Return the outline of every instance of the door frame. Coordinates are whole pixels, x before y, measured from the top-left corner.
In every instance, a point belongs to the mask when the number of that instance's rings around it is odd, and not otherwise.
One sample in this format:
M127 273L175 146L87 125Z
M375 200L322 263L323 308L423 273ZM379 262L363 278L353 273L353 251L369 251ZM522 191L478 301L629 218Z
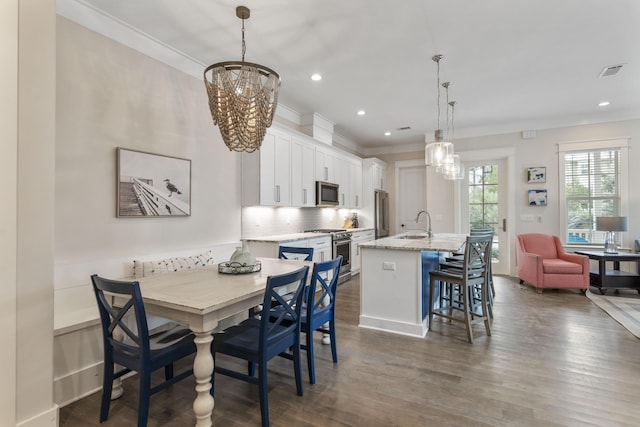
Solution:
M503 160L506 165L506 173L500 175L500 186L505 186L504 191L506 195L505 206L507 224L506 239L506 248L501 249L501 253L507 258L504 260L507 267L507 274L515 277L516 273L515 254L515 203L516 199L515 194L515 148L511 147L501 148L458 152L462 163L482 161ZM461 191L460 180L454 187L454 210L456 229L457 233L463 231L461 209Z

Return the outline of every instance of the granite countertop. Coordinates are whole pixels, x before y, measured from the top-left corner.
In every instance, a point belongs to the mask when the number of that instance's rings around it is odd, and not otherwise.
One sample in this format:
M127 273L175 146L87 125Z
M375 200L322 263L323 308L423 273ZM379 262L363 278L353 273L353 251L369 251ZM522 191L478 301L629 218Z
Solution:
M456 251L462 248L465 243L467 235L463 234L443 233L437 233L430 239L425 236L424 238L402 238L403 234L384 238L359 244L361 248L418 251L426 250L448 252Z
M316 232L297 232L299 233L278 234L280 235L262 236L243 239L252 242L288 242L313 238L328 236L330 236L330 233ZM352 232L374 230L370 227L368 228L363 228L345 229L348 231Z

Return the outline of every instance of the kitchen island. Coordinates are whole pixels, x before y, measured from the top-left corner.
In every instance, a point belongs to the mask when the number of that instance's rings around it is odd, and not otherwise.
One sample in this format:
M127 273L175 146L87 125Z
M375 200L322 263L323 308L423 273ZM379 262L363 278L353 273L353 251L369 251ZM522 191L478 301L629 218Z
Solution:
M438 269L439 259L451 252L463 248L466 238L465 234L434 234L431 238L426 236L406 234L380 239L360 245L361 267L361 305L359 323L361 327L418 337L424 337L428 329L427 319L428 315L428 285L425 281L429 270Z

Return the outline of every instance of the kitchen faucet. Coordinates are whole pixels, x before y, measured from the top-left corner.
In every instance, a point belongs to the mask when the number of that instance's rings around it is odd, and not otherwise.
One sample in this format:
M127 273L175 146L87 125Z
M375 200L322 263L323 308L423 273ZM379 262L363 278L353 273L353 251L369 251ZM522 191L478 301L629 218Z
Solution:
M428 228L427 233L429 238L432 238L433 236L431 225L431 217L428 211L424 210L423 210L419 212L418 213L415 220L416 223L420 222L419 221L420 215L423 213L425 213L427 217L428 221Z

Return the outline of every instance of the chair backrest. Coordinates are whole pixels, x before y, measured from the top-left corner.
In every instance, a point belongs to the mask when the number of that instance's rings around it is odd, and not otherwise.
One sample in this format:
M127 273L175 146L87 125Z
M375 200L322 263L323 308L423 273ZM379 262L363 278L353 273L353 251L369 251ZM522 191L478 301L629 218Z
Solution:
M487 268L491 260L492 233L485 233L483 234L471 235L466 238L463 266L463 274L467 277L473 277L484 276Z
M93 274L91 279L98 306L101 321L105 351L112 351L124 354L128 357L147 359L150 357L150 344L147 320L138 281L128 282L105 279ZM111 296L122 297L124 302L121 308L115 307ZM132 314L135 319L135 328L130 327L127 322Z
M335 259L319 263L315 263L311 283L306 290L305 301L305 305L307 316L307 322L313 323L314 318L327 318L331 312L335 310L335 300L339 275L343 258L340 254Z
M293 272L268 277L264 296L263 307L264 312L268 313L273 312L272 308L278 306L277 316L262 316L260 328L260 348L265 349L281 340L286 339L298 331L300 327L300 316L303 300L304 289L306 285L309 267L305 266Z
M524 252L533 253L539 255L544 259L553 259L558 258L558 250L554 235L539 233L529 233L527 234L521 234L517 236L519 242Z
M278 258L283 259L295 259L309 261L313 260L314 248L303 247L279 246Z

